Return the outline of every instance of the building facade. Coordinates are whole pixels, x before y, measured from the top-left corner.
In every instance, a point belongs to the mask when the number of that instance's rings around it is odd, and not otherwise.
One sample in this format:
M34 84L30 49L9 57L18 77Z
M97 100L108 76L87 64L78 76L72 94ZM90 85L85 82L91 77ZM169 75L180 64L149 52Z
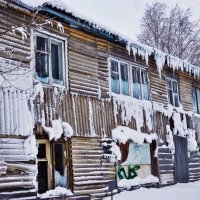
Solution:
M39 8L33 8L18 1L7 4L7 1L0 1L1 10L0 19L1 24L0 41L0 51L1 83L0 94L1 98L0 127L1 144L0 149L0 196L11 198L32 198L58 186L69 189L76 195L91 195L95 197L105 196L108 192L108 183L113 180L118 180L118 187L122 187L151 184L157 183L157 176L160 184L166 185L181 182L195 181L200 179L200 168L197 145L200 141L199 125L200 99L199 68L152 48L133 42L100 28L93 24L51 4L46 5ZM137 184L133 184L135 178L139 178Z

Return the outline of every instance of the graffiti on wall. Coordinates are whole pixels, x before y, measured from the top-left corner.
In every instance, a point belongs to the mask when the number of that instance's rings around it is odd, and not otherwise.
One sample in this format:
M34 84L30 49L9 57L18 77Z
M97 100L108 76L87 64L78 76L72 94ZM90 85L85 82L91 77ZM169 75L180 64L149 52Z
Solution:
M136 177L137 176L138 176L137 172L136 171L140 169L140 166L138 165L131 166L131 165L128 166L128 170L126 171L124 166L121 165L118 169L117 172L118 177L120 180L123 179L132 179Z
M125 162L118 166L117 172L117 176L118 180L125 179L133 179L138 176L142 178L147 176L147 175L151 174L151 169L150 165L151 163L150 150L150 146L149 144L145 144L139 145L134 143L130 143L129 145L129 149L127 158Z

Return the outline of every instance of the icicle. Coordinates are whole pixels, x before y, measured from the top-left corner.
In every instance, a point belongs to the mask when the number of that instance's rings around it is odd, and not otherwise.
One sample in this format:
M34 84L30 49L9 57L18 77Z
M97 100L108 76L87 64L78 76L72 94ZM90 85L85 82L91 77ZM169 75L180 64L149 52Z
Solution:
M94 137L95 136L96 136L94 125L93 113L92 104L90 98L88 98L89 110L89 121L90 131L90 135Z
M76 112L75 99L74 99L76 94L72 94L72 98L73 110L74 120L75 130L75 134L74 135L78 134L77 133L77 125Z

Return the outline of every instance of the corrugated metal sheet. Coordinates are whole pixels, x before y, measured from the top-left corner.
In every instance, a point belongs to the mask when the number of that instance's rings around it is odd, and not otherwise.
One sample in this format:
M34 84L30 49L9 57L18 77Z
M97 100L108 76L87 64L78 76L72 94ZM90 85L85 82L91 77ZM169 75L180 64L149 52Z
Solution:
M32 130L30 130L32 121L28 120L30 119L30 114L28 106L28 99L29 97L27 92L15 89L16 88L1 88L0 91L0 134L9 135L18 135L27 136L31 134Z

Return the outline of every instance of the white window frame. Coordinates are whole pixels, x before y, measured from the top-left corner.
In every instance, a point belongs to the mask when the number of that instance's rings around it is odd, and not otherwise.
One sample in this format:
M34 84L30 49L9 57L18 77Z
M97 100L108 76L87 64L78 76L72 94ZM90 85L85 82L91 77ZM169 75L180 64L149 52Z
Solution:
M111 86L110 89L112 93L112 88L111 81L112 77L111 76L112 75L111 62L114 61L118 63L118 67L119 79L119 94L122 94L122 90L121 75L121 68L120 64L128 65L127 66L128 74L128 78L129 92L128 90L129 94L129 95L125 95L128 96L130 96L130 73L129 68L129 63L124 61L120 59L112 58L110 58L110 86Z
M130 68L131 80L131 96L135 98L133 95L134 95L133 86L133 82L132 69L135 68L139 69L140 77L140 85L139 83L140 87L139 85L140 91L140 97L139 99L143 100L143 92L141 76L142 73L141 72L143 71L147 73L147 78L148 82L147 86L148 94L148 99L144 99L147 100L149 100L150 97L149 84L148 70L147 69L143 69L142 67L132 63Z
M150 98L149 83L148 68L145 66L130 62L128 62L122 59L113 57L109 57L108 61L109 71L109 78L110 76L109 82L109 86L110 96L113 92L113 94L117 94L112 91L112 76L111 61L114 61L118 63L119 77L119 81L120 93L118 94L122 94L121 81L121 69L119 68L120 64L120 63L125 64L127 65L128 71L128 79L129 91L129 95L125 95L133 97L133 85L132 68L134 67L139 69L140 71L140 98L138 99L143 99L143 90L141 86L141 71L145 71L147 73L148 87L148 98L147 100L151 99Z
M34 62L34 76L37 80L36 75L36 65L35 61L37 48L36 45L36 40L37 36L48 39L49 53L49 74L49 79L48 83L42 82L42 84L47 85L59 85L64 86L68 88L68 58L67 49L68 43L67 38L55 35L55 34L47 32L48 31L33 30L33 34L34 50L33 54ZM51 40L56 42L61 43L62 47L62 79L63 83L62 84L58 83L53 83L52 73L51 60L51 44L50 42Z
M177 107L175 104L175 99L173 89L173 85L171 82L172 86L171 85L172 88L171 89L169 88L168 87L167 81L170 80L172 82L176 82L177 83L177 87L178 101L178 108L180 105L180 100L179 85L179 81L175 78L171 77L167 76L169 77L166 77L166 81L167 95L168 103L173 106L176 107ZM168 96L168 89L172 90L172 96L173 104L171 104Z

